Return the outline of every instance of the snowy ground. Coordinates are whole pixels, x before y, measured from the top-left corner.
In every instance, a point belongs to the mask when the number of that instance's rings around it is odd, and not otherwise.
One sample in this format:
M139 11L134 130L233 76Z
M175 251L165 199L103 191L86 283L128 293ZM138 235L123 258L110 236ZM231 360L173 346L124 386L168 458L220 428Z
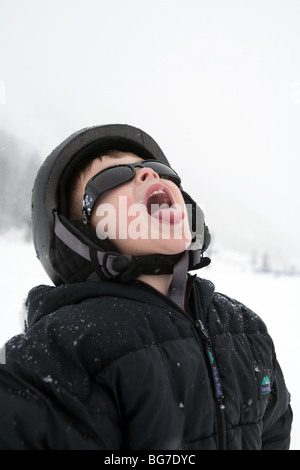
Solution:
M266 323L276 345L277 356L284 372L287 384L292 396L292 402L294 414L294 421L291 448L295 450L300 450L300 420L299 415L300 407L297 394L300 383L300 370L297 365L298 349L298 336L300 332L300 276L275 276L271 274L253 273L248 258L222 251L214 255L212 266L201 271L201 276L212 280L216 286L216 290L231 296L241 301L261 316ZM0 237L1 275L1 295L3 307L0 314L0 346L12 336L21 332L21 315L23 302L29 289L35 285L43 283L49 284L48 278L37 260L31 243L24 243L19 234L12 232Z

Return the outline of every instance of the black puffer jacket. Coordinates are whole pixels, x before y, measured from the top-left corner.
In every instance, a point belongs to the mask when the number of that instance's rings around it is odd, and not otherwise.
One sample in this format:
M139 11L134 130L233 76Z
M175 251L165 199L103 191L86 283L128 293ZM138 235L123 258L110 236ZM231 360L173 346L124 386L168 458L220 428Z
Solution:
M129 286L109 283L90 283L67 285L56 288L41 286L32 290L28 299L29 314L27 332L10 340L6 346L7 364L0 367L0 449L164 449L288 449L292 416L289 404L289 397L280 368L276 361L273 345L265 326L258 316L238 302L216 293L211 282L189 277L189 301L190 317L157 292L138 282Z

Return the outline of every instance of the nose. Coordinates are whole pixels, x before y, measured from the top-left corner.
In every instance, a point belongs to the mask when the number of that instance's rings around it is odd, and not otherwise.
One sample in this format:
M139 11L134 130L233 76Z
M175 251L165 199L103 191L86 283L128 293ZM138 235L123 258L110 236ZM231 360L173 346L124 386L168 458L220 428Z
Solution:
M137 168L136 171L136 182L138 183L142 183L151 178L158 179L160 178L158 174L153 170L150 168L145 167L141 168Z

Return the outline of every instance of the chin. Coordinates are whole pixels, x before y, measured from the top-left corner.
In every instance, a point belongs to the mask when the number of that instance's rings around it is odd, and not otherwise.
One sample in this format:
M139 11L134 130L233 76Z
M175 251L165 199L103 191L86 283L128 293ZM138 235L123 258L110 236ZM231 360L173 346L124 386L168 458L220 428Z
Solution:
M158 254L167 255L175 255L187 250L190 245L190 240L174 240L170 239L162 240L163 239L155 240L143 240L135 240L134 244L129 244L125 243L118 246L120 253L125 254L129 254L135 256L142 256Z
M167 255L173 255L178 254L187 250L190 245L191 241L189 240L175 240L170 239L166 240L157 240L155 241L160 243L152 243L152 248L151 252L153 253L157 253Z

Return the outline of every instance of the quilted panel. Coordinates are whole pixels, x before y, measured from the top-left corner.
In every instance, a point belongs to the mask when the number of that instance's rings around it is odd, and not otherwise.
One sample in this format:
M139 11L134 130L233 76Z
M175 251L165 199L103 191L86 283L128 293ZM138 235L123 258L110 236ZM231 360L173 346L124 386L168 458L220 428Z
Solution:
M56 268L66 283L85 282L94 271L94 270L90 262L85 259L72 250L67 246L58 238L56 236L55 243L55 252L56 256L55 259Z

